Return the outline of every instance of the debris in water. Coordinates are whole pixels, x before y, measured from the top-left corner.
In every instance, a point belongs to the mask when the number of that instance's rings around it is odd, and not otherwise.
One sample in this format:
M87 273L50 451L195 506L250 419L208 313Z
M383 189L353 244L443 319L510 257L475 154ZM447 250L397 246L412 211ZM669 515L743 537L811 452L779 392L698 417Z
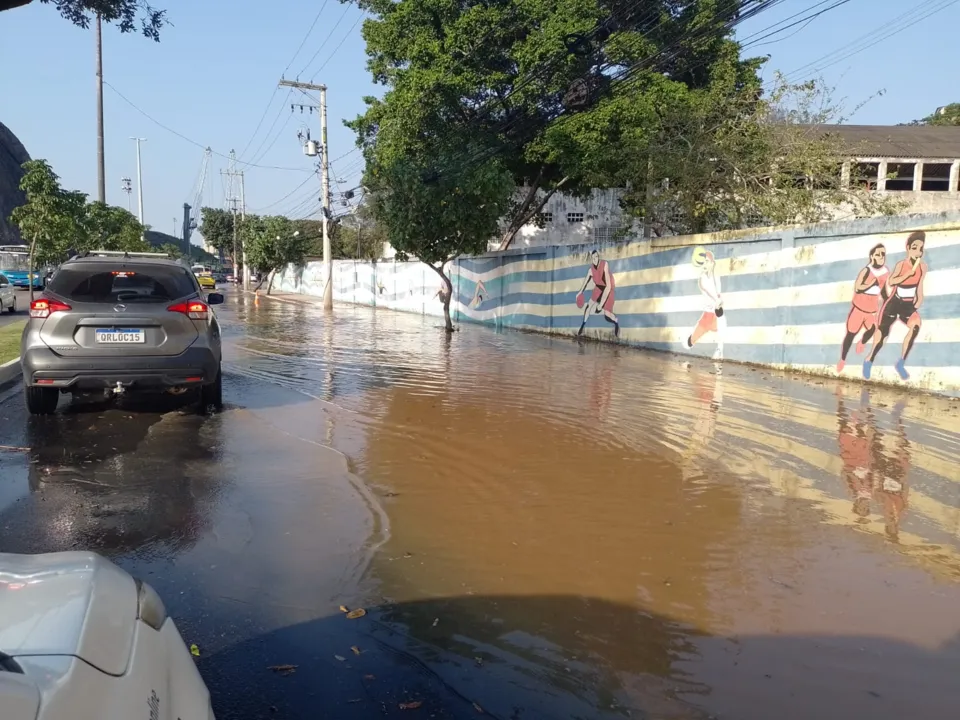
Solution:
M199 657L200 655L200 651L197 645L195 644L191 644L190 647L190 652L192 656Z
M364 677L365 680L369 680L371 681L376 679L376 677L375 676L371 674L364 675Z
M343 662L347 659L346 658L340 655L334 655L335 659L341 662Z
M358 646L351 646L351 648L352 652L356 655L360 655L361 651Z
M413 702L401 703L399 704L399 708L403 710L416 709L421 707L423 703L422 701L411 701Z
M474 702L473 706L477 712L483 714L484 712L482 708L478 703Z
M362 617L366 615L366 611L362 608L359 608L354 610L350 611L346 614L347 619L357 619Z
M437 626L439 622L439 618L435 618L435 619L432 624L432 627L436 627Z
M344 605L340 605L339 608L340 611L344 613L348 613L349 611L348 607Z
M31 449L27 447L0 445L0 451L23 452L29 451Z
M291 674L295 672L298 666L290 664L282 664L268 667L268 669L272 671L283 675L287 675Z

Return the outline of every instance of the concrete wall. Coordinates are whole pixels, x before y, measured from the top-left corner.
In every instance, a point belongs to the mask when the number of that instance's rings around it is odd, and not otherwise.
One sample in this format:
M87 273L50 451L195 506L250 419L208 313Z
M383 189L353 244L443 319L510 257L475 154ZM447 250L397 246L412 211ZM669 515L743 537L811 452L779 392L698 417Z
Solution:
M610 246L585 245L526 248L460 260L452 266L456 319L575 336L585 315L577 304L577 295L587 275L594 248L614 277L614 299L610 313L620 324L619 342L653 349L760 364L834 376L849 321L858 329L841 375L861 379L864 357L872 350L872 341L857 355L857 342L877 319L872 315L850 317L854 281L867 264L869 252L878 242L886 245L889 274L906 255L905 242L911 231L925 231L920 331L904 366L910 377L904 381L895 368L908 327L901 321L895 322L872 367L871 380L907 385L945 394L960 393L960 213L882 218L711 235L667 238ZM423 264L386 262L371 264L337 261L334 278L334 299L341 301L437 315L441 314L438 276ZM724 306L723 317L692 348L685 343L701 320L712 327L700 281L705 250L713 254ZM322 295L322 263L315 263L300 271L289 271L276 282L283 291ZM601 314L589 314L583 335L603 340L615 341L614 325ZM591 299L592 284L584 298Z

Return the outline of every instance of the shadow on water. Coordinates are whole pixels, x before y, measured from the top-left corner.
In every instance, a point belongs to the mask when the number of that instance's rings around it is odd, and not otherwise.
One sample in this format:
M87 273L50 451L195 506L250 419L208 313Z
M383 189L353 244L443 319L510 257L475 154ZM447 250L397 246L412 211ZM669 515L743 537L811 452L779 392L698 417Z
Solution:
M343 614L282 628L199 660L199 667L213 693L216 714L237 720L270 717L298 720L321 716L342 718L409 717L410 703L431 718L476 718L481 713L492 718L640 718L770 720L910 717L927 720L952 717L960 703L960 687L955 682L955 670L960 659L960 637L941 647L928 649L880 637L799 635L722 637L706 635L652 613L609 601L573 596L468 596L389 604L369 609L365 617L349 620Z

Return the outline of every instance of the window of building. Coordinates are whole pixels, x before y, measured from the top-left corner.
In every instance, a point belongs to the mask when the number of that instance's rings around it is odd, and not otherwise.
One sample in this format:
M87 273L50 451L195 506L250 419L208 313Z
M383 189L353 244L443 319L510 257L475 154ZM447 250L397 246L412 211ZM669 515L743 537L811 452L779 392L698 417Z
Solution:
M623 240L623 228L619 226L609 226L607 227L594 227L593 232L594 242L598 244L608 244Z
M951 163L924 163L922 169L921 190L925 192L949 192Z
M567 214L567 222L572 224L574 223L583 222L584 218L584 213L580 212L572 212Z
M851 166L851 177L850 181L851 187L854 187L869 190L877 190L878 186L879 163L856 163Z
M553 222L553 213L549 211L538 213L538 220L540 225L545 225L549 224Z
M886 190L897 192L904 191L912 191L914 186L915 163L888 163L887 168L887 173Z

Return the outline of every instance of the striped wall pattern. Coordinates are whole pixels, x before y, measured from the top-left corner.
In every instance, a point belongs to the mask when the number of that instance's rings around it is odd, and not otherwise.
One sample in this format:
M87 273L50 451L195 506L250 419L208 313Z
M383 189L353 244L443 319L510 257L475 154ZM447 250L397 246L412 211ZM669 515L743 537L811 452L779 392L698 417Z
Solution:
M860 379L870 343L860 355L853 346L841 373L837 367L857 274L867 265L870 249L880 242L886 246L889 272L906 256L905 242L912 231L924 230L924 300L918 312L923 324L905 364L910 379L903 380L895 369L907 327L897 321L874 363L870 381L898 384L960 396L960 213L926 216L903 216L767 229L749 232L666 238L602 247L592 245L531 248L460 259L451 265L454 288L453 310L457 320L576 336L584 316L576 298L586 278L593 249L607 264L615 282L613 311L620 325L620 337L615 338L613 325L601 315L589 314L583 335L647 348L709 357L717 354L721 338L723 359ZM442 314L437 273L419 263L336 261L334 269L334 300L434 315ZM685 342L709 305L701 292L699 280L704 250L712 253L722 292L724 316L719 332L708 332L690 349ZM288 269L277 282L281 291L323 294L322 263L312 263L302 269ZM592 284L584 295L590 301Z

